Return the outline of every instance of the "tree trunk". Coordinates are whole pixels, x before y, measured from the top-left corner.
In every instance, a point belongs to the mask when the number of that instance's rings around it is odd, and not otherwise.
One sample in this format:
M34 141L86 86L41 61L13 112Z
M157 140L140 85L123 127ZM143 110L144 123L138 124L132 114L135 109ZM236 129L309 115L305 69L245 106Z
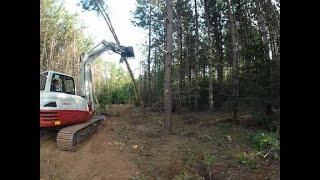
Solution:
M76 59L75 48L76 48L75 44L76 46L75 41L75 30L73 33L73 55L72 60L73 58L72 69L72 74L75 78L76 75L75 74L75 67Z
M157 50L158 49L154 48L154 63L153 68L154 66L153 70L154 74L153 79L153 92L152 101L153 103L157 101L158 93L156 92L159 92L155 89L159 89L157 87L158 83L156 73L157 75L157 65L158 63L157 58L158 58L157 54Z
M40 62L43 64L40 64L40 67L44 69L40 69L42 70L45 70L44 66L45 62L44 58L44 54L46 51L46 43L45 45L47 38L47 29L45 32L45 35L42 46L43 46L42 49L40 60Z
M198 19L197 4L197 0L194 0L195 12L195 23L196 27L195 28L195 32L196 38L194 43L195 49L195 98L194 107L195 111L198 111L199 109L198 99L199 97L199 56L198 52L199 40L199 26Z
M145 114L144 105L144 103L141 97L141 95L133 74L129 64L125 56L123 59L129 72L131 78L133 82L135 89L136 96L138 97L138 101L140 102L142 113ZM98 7L106 22L109 28L109 29L113 36L116 42L116 43L120 45L120 42L114 30L109 17L107 14L100 5L100 4L95 1L96 6Z
M260 3L259 0L255 2L256 3L258 15L258 24L261 31L262 36L262 40L264 49L264 54L266 69L265 69L267 72L267 85L270 86L271 86L272 80L271 70L271 66L268 65L271 64L271 60L269 54L270 49L269 46L268 32L262 8ZM269 116L271 115L271 102L268 100L265 104L265 114ZM271 89L267 91L266 99L270 99L272 94Z
M55 36L55 33L52 38L50 49L49 59L47 61L47 69L50 69L53 56L54 42L55 38L54 40Z
M222 39L221 24L220 20L221 16L220 11L218 14L217 12L217 17L213 18L216 20L215 32L215 36L217 53L217 62L218 62L216 66L217 70L217 78L218 82L217 84L218 88L217 101L217 105L221 107L222 101L221 95L222 93L223 72L223 50Z
M230 22L231 43L232 55L232 59L233 69L232 67L233 75L233 83L234 89L233 93L234 97L234 110L233 121L237 122L238 120L238 95L239 97L238 90L238 63L236 51L236 48L235 23L233 14L231 10L231 0L227 0L228 12L228 14Z
M181 84L182 80L180 79L182 79L181 75L182 67L181 69L182 65L182 60L183 62L182 57L182 27L181 16L179 16L178 23L178 41L179 55L178 64L179 62L178 69L178 102L179 100L178 104L177 111L180 115L182 106L181 91Z
M189 36L189 32L187 28L186 49L186 57L187 67L186 65L188 79L187 84L187 90L188 102L188 106L190 110L192 109L191 96L191 88L192 84L191 73L191 63L189 50L190 46L189 39L188 40Z
M150 102L148 102L150 105L152 95L151 86L151 71L150 73L151 69L151 37L152 33L151 35L152 19L150 18L152 18L151 14L152 10L151 4L150 3L149 12L149 32L148 37L149 35L148 54L148 58L147 62L148 68L148 88L147 93L148 101Z
M148 84L147 80L148 76L147 78L147 71L144 70L144 75L143 80L144 78L143 83L143 92L144 102L147 102L148 100L148 89L147 82Z
M165 68L164 97L165 122L164 124L165 126L165 135L173 134L172 133L172 107L171 86L171 72L172 52L172 47L173 43L172 38L172 27L173 17L172 0L166 0L166 42L165 63Z
M209 8L208 10L209 5L209 1L205 1L205 14L207 30L208 40L210 48L208 52L209 54L208 58L209 68L209 101L209 106L208 111L212 113L214 111L213 102L213 70L212 61L213 61L210 50L212 48L211 45L211 39L210 32L211 26L210 28L209 13Z

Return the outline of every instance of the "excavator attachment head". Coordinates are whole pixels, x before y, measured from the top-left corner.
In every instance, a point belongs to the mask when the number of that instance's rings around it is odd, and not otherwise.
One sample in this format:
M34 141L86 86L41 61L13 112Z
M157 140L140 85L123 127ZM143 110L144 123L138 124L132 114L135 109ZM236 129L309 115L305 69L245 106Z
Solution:
M131 58L129 57L135 57L133 47L131 46L127 46L129 47L125 47L125 52L121 54L123 55L121 56L127 57Z

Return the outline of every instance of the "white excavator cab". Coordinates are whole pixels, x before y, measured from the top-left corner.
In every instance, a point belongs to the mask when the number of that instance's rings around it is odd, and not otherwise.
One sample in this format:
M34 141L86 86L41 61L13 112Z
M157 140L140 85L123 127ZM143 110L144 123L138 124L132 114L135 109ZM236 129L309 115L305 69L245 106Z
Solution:
M74 78L71 76L61 73L53 71L44 71L46 72L40 73L40 91L49 92L57 92L64 93L68 94L75 95L75 87Z
M80 58L79 89L80 90L78 95L76 95L76 91L74 79L72 76L50 70L40 73L40 128L48 128L63 127L59 132L56 139L58 148L64 150L74 150L75 144L96 131L98 126L104 120L104 116L95 116L96 108L100 107L94 92L94 87L92 81L91 63L96 60L98 56L102 54L106 51L112 51L122 56L121 57L120 62L126 58L134 57L134 52L131 46L126 47L104 40L88 52L83 54Z

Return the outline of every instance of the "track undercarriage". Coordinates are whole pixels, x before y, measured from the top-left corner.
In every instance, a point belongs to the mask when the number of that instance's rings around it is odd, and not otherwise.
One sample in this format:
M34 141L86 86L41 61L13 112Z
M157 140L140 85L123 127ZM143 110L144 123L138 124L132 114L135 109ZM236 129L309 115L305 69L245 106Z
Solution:
M57 148L61 150L70 151L76 151L76 145L81 141L85 139L95 132L101 125L105 118L104 116L95 116L90 120L86 122L65 127L59 130L56 137Z

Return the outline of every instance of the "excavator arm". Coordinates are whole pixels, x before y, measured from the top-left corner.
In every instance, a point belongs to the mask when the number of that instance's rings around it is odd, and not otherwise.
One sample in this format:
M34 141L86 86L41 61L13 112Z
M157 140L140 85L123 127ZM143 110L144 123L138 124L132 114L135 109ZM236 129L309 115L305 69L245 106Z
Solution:
M134 57L134 52L132 47L130 46L127 47L119 45L115 43L109 42L102 40L101 43L100 43L93 48L87 53L82 54L80 58L80 86L81 90L80 95L86 99L90 109L88 110L93 111L95 111L95 106L93 102L94 97L95 98L94 94L94 90L92 84L92 80L91 63L93 62L101 55L106 51L111 51L120 55L121 56L120 61L121 63L123 58L127 58Z

